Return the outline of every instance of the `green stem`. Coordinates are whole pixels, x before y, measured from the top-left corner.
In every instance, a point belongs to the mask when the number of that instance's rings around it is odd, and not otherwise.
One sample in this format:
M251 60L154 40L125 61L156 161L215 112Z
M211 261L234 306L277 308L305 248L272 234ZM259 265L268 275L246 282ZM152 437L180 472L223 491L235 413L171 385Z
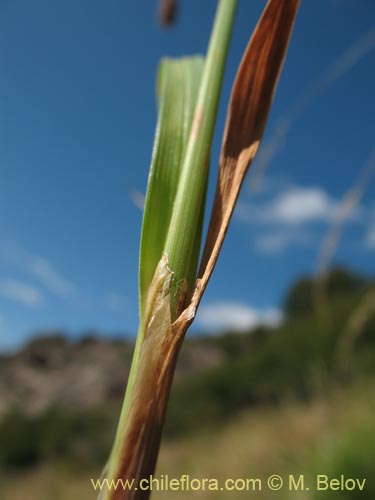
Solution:
M178 287L182 280L187 280L196 274L196 269L192 270L191 266L197 267L197 261L192 254L192 249L198 244L197 237L197 232L202 223L202 213L208 174L208 160L214 130L227 53L237 4L237 0L219 0L218 8L210 41L192 126L187 148L182 167L182 172L178 187L171 221L166 240L165 248L169 261L169 266L174 273L174 289L170 297L175 297L176 302L172 301L171 307L173 320L177 313L175 304L180 301L176 296ZM139 356L143 343L146 325L140 324L123 406L114 443L108 464L107 477L111 480L115 475L123 449L131 396L134 390L134 381L138 366ZM101 499L107 499L112 495L107 491L103 491Z
M116 465L119 459L123 437L126 426L127 417L129 409L130 399L134 383L134 379L138 363L140 347L144 337L142 330L142 325L140 325L138 332L131 365L126 388L125 395L122 407L115 437L109 459L104 474L109 478L113 478L113 472L116 468ZM103 491L102 499L105 500L107 492Z
M181 301L177 290L190 274L192 250L202 205L204 201L206 181L208 176L208 158L213 136L226 60L237 4L237 0L220 0L216 15L205 64L194 117L187 148L184 158L181 174L165 245L165 251L168 256L169 265L174 274L174 290L172 290L172 316L177 316L176 305Z

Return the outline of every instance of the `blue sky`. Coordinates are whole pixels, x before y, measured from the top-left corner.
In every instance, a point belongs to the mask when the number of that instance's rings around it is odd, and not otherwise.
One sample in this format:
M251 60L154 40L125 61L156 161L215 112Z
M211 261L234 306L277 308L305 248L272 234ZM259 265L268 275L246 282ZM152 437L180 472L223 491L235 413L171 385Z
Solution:
M0 0L0 349L15 348L36 332L48 329L66 329L73 336L95 328L106 335L135 333L137 326L137 259L142 213L136 204L146 185L156 119L155 76L159 58L205 52L216 5L214 0L182 0L178 23L169 31L160 30L155 20L156 2L77 0ZM195 330L208 330L229 326L240 328L263 322L277 322L284 292L297 276L315 271L320 248L348 190L373 163L375 112L375 3L371 0L303 0L260 153L247 178L224 248L199 312ZM347 220L334 260L371 274L375 272L374 176ZM265 2L240 0L230 52L212 155L209 199L211 203L226 107L236 67Z

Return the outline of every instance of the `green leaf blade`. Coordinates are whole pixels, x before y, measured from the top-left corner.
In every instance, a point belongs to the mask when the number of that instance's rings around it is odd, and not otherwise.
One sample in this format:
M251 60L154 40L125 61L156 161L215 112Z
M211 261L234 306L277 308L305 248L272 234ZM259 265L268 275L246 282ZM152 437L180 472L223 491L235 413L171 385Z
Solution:
M181 172L181 167L192 123L194 111L204 63L202 57L195 56L178 59L163 59L159 68L157 93L159 104L159 114L153 150L145 204L140 247L139 278L139 290L140 312L141 322L145 311L147 292L158 263L162 256Z

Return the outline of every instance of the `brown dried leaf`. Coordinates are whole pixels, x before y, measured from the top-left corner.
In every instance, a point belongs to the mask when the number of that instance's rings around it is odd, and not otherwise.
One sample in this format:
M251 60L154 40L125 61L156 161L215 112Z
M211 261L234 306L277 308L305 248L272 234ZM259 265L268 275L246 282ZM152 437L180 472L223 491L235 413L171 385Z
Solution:
M178 319L175 323L176 328L183 328L191 322L218 258L245 175L258 150L280 73L286 53L300 0L269 0L260 20L250 40L243 57L235 80L228 109L220 160L218 180L213 208L196 287L191 304Z

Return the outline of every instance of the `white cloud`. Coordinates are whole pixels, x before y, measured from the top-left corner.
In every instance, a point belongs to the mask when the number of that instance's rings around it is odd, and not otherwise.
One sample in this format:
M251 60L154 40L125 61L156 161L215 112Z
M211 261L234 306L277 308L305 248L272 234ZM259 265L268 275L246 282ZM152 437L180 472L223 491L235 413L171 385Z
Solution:
M243 220L267 223L274 223L288 225L296 225L308 222L327 221L331 221L337 212L340 203L332 199L323 189L314 187L302 188L295 187L279 194L271 201L262 205L247 205L242 202L236 215Z
M365 243L367 248L375 250L375 224L373 224L369 229L366 236L366 240Z
M135 206L140 210L142 211L144 210L145 200L145 195L138 190L137 189L133 189L129 194L130 199Z
M72 296L76 290L75 285L73 284L59 273L47 259L40 257L33 257L29 259L29 269L32 274L51 292L60 297L66 298Z
M316 188L294 189L280 195L269 208L268 215L266 211L265 216L273 220L288 224L297 224L309 221L326 220L330 220L336 211L337 205L322 189Z
M298 186L289 186L258 201L251 203L240 200L236 212L237 220L251 224L255 233L253 237L254 245L257 251L267 254L277 254L290 247L316 244L319 231L324 227L340 228L347 221L363 224L368 216L368 209L358 204L363 193L361 185L367 185L368 176L372 173L374 165L371 155L370 163L366 162L365 168L359 179L342 199L334 198L322 188L311 186L304 187ZM369 235L367 246L371 246L371 235Z
M282 225L286 227L299 226L304 224L317 222L330 223L336 220L341 213L345 210L345 217L357 220L364 210L360 207L350 206L349 208L343 204L342 200L337 200L331 197L324 189L317 187L291 187L282 192L277 194L274 198L266 202L254 204L249 204L240 200L236 213L237 219L247 222L267 224L275 224Z
M0 280L0 295L8 299L33 307L38 306L42 304L44 300L43 294L35 287L31 285L15 280L7 279L9 280Z
M126 309L127 303L127 299L123 296L121 294L115 293L110 293L107 297L105 301L105 305L110 309L117 312L122 312Z
M312 239L312 235L302 230L296 229L298 230L284 230L272 231L258 235L255 239L255 247L259 252L267 254L278 254L285 250L292 245L295 246L302 246L310 244Z
M207 305L203 305L200 309L197 315L197 321L200 325L208 330L231 330L235 331L250 330L260 325L275 327L281 322L282 316L280 311L274 308L259 310L253 308L246 304L237 302L220 302Z
M25 270L39 281L48 291L61 298L70 298L74 296L77 290L75 285L58 271L50 261L43 257L32 255L27 252L14 243L9 244L4 246L3 252L8 260L12 262L17 266Z

